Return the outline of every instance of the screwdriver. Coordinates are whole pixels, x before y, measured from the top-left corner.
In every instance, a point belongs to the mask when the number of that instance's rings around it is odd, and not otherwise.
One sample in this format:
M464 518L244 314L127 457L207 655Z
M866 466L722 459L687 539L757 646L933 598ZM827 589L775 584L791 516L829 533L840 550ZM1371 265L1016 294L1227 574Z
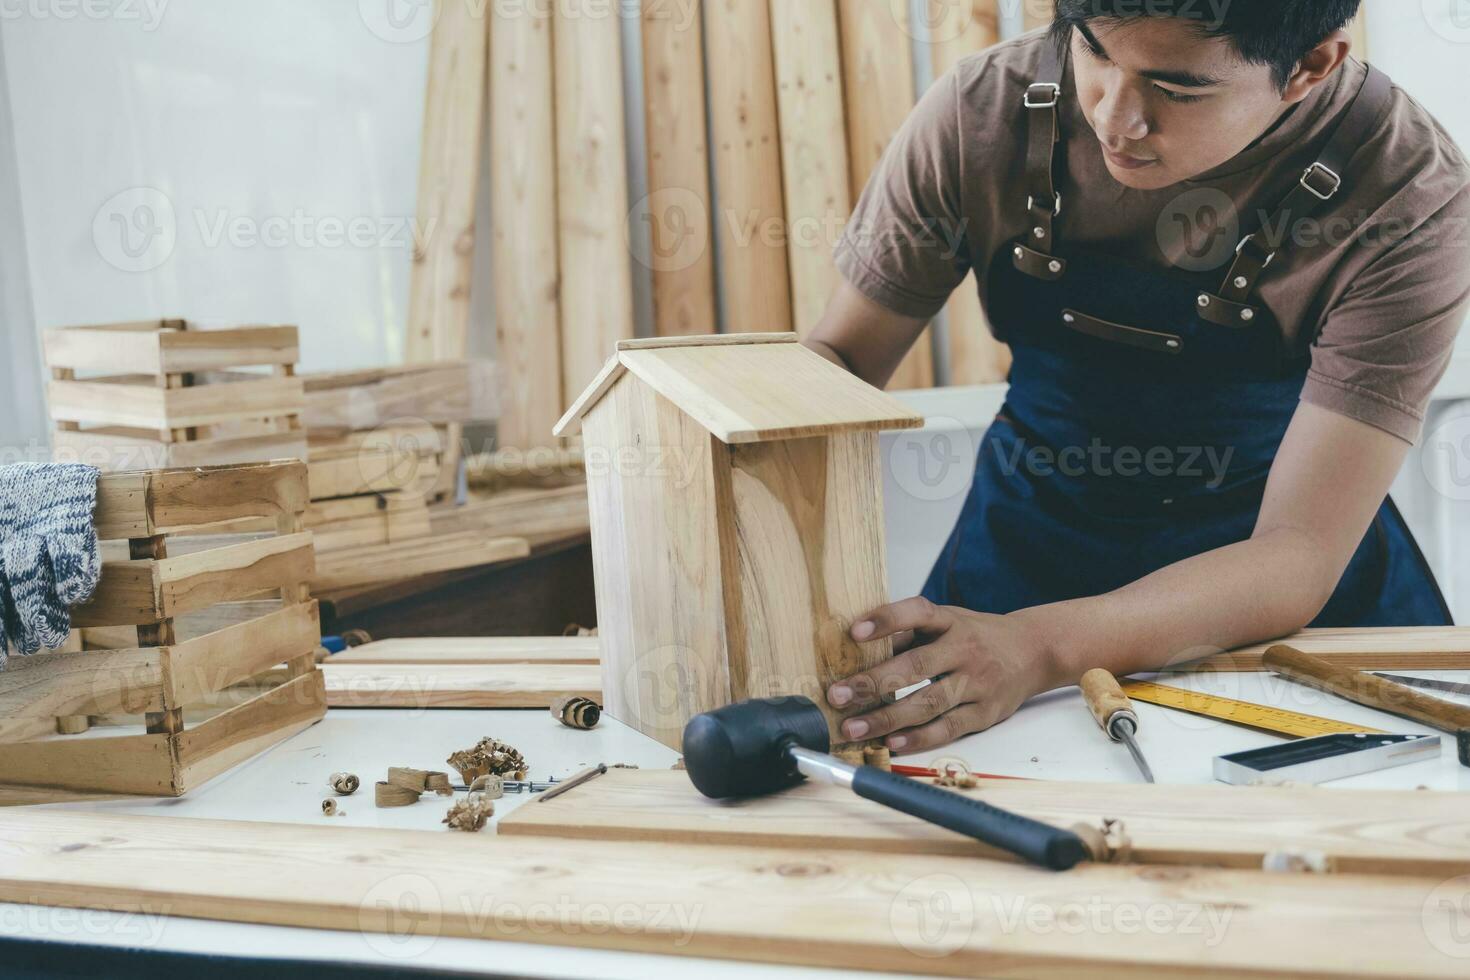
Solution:
M1114 741L1122 741L1127 747L1147 782L1155 783L1154 776L1135 739L1138 729L1138 720L1130 701L1113 675L1105 669L1095 668L1084 674L1079 685L1088 706L1102 730Z

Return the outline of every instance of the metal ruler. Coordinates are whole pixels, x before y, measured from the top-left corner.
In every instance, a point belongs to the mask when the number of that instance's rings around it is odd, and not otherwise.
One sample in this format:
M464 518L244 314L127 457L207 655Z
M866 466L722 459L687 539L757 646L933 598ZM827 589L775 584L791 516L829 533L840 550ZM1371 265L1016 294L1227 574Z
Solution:
M1382 733L1382 730L1233 699L1142 681L1134 681L1121 684L1125 693L1132 699L1288 736L1307 737L1340 733Z

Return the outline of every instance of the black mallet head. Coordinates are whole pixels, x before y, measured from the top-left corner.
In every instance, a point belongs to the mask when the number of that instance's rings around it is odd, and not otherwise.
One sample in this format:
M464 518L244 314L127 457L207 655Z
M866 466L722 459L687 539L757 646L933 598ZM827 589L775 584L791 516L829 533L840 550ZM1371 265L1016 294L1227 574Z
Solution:
M697 716L688 723L683 734L684 764L692 782L701 793L715 799L762 795L795 785L803 778L785 751L792 745L824 753L830 750L828 723L820 708L809 699L798 695L738 702Z

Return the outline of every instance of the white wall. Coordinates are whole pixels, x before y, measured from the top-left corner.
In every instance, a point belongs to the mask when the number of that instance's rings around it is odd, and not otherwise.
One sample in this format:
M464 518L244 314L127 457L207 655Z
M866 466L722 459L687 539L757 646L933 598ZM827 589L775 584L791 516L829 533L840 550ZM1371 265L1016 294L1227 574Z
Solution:
M9 0L0 7L36 322L43 326L176 315L207 321L294 322L303 326L303 362L316 368L372 365L399 359L407 289L427 54L422 38L396 43L375 34L359 11L372 3L268 0L233 3L175 0ZM130 256L121 223L133 223Z
M39 458L47 428L42 393L41 365L34 326L19 180L13 143L8 137L12 130L9 99L6 91L4 50L0 45L0 355L4 365L0 372L0 464L24 458Z

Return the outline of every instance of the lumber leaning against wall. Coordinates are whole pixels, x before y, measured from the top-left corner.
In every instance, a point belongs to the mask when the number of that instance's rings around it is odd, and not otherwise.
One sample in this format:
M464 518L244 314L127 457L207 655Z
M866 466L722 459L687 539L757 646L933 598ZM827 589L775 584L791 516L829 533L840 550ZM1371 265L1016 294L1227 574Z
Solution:
M648 181L648 195L629 220L648 222L649 253L637 257L652 275L654 334L661 336L714 333L717 329L714 265L710 221L709 162L706 138L705 77L700 6L644 2L641 17ZM639 239L630 227L629 243Z
M425 240L414 249L405 356L410 363L464 357L467 351L470 295L484 107L488 37L484 6L459 0L438 0L437 21L432 35L422 143L417 218Z
M621 7L612 4L599 16L576 5L556 4L553 30L557 167L558 228L560 264L561 345L564 395L580 392L598 372L605 357L618 341L634 337L631 260L627 242L628 207L625 121L622 72Z
M556 187L552 20L548 12L532 3L519 8L491 3L490 65L491 131L492 261L501 408L497 432L499 447L529 449L550 444L550 430L563 410Z

